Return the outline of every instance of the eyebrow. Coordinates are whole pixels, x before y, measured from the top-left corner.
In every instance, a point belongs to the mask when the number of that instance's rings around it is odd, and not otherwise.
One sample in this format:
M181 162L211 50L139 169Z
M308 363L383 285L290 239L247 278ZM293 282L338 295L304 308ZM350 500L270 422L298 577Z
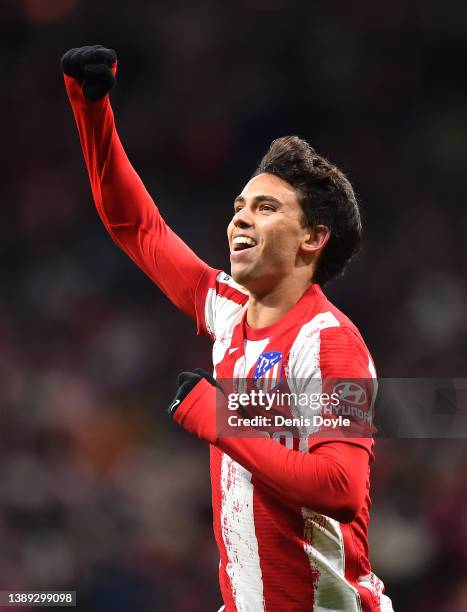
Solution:
M271 201L277 203L277 204L282 206L282 202L273 196L269 195L258 195L253 198L253 202L257 203L265 201ZM234 203L240 202L244 203L245 202L245 198L241 195L240 195L235 198Z

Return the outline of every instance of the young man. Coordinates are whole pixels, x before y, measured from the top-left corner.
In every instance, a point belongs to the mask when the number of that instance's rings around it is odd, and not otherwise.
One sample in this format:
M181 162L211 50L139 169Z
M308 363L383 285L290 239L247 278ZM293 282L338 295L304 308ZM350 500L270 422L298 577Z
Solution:
M351 185L342 173L296 136L275 140L254 175L235 200L233 216L227 231L231 262L231 276L204 263L169 229L127 158L116 131L108 93L115 83L116 52L96 46L69 50L62 59L66 87L74 113L98 212L112 238L182 311L196 321L198 332L212 337L215 378L240 380L265 379L282 371L290 389L306 390L311 382L345 377L374 380L375 372L371 357L355 325L327 300L319 286L340 273L360 245L361 227L359 211ZM361 437L303 437L288 446L270 438L220 437L216 430L216 380L200 370L179 375L179 389L169 412L179 424L210 443L214 531L220 555L220 582L225 612L298 611L392 611L391 601L384 595L382 582L372 573L368 557L367 534L369 514L369 465L373 457L373 439Z

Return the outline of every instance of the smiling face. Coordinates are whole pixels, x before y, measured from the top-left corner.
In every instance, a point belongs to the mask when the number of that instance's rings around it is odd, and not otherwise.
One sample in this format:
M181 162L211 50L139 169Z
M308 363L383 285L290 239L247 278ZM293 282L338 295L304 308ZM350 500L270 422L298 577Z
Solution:
M284 279L297 274L297 270L310 263L310 257L316 249L310 244L310 229L302 226L302 210L297 197L297 193L291 185L277 176L267 173L263 173L256 176L247 183L242 192L235 200L234 215L228 227L227 232L230 250L231 273L234 280L252 292L262 293L269 291Z

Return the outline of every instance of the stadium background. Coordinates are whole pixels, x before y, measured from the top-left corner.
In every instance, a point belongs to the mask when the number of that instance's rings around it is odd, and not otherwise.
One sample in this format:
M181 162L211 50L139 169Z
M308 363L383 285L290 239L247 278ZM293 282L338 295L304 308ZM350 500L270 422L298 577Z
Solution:
M361 327L381 376L465 376L466 335L465 254L466 229L465 170L467 159L467 5L458 1L313 3L279 0L144 2L69 0L4 0L0 14L3 94L0 99L3 136L0 323L0 397L2 412L0 455L0 589L75 588L83 611L202 611L218 609L217 555L211 534L207 447L166 421L165 412L179 370L210 366L210 346L109 239L94 210L74 123L59 71L59 58L69 47L99 43L115 48L119 55L118 87L113 95L118 127L128 154L169 224L211 265L229 269L225 230L234 199L274 136L299 133L347 171L361 199L366 227L364 252L342 280L328 287L327 294ZM467 446L465 441L379 441L373 469L372 560L399 612L467 611Z

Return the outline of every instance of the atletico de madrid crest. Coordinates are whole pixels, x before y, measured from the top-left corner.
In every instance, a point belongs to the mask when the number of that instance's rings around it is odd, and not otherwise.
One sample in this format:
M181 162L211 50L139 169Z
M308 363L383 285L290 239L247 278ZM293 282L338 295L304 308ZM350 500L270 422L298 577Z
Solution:
M281 383L282 369L282 352L271 351L262 353L258 359L253 377L256 381L256 386L263 389L265 392L269 391Z

